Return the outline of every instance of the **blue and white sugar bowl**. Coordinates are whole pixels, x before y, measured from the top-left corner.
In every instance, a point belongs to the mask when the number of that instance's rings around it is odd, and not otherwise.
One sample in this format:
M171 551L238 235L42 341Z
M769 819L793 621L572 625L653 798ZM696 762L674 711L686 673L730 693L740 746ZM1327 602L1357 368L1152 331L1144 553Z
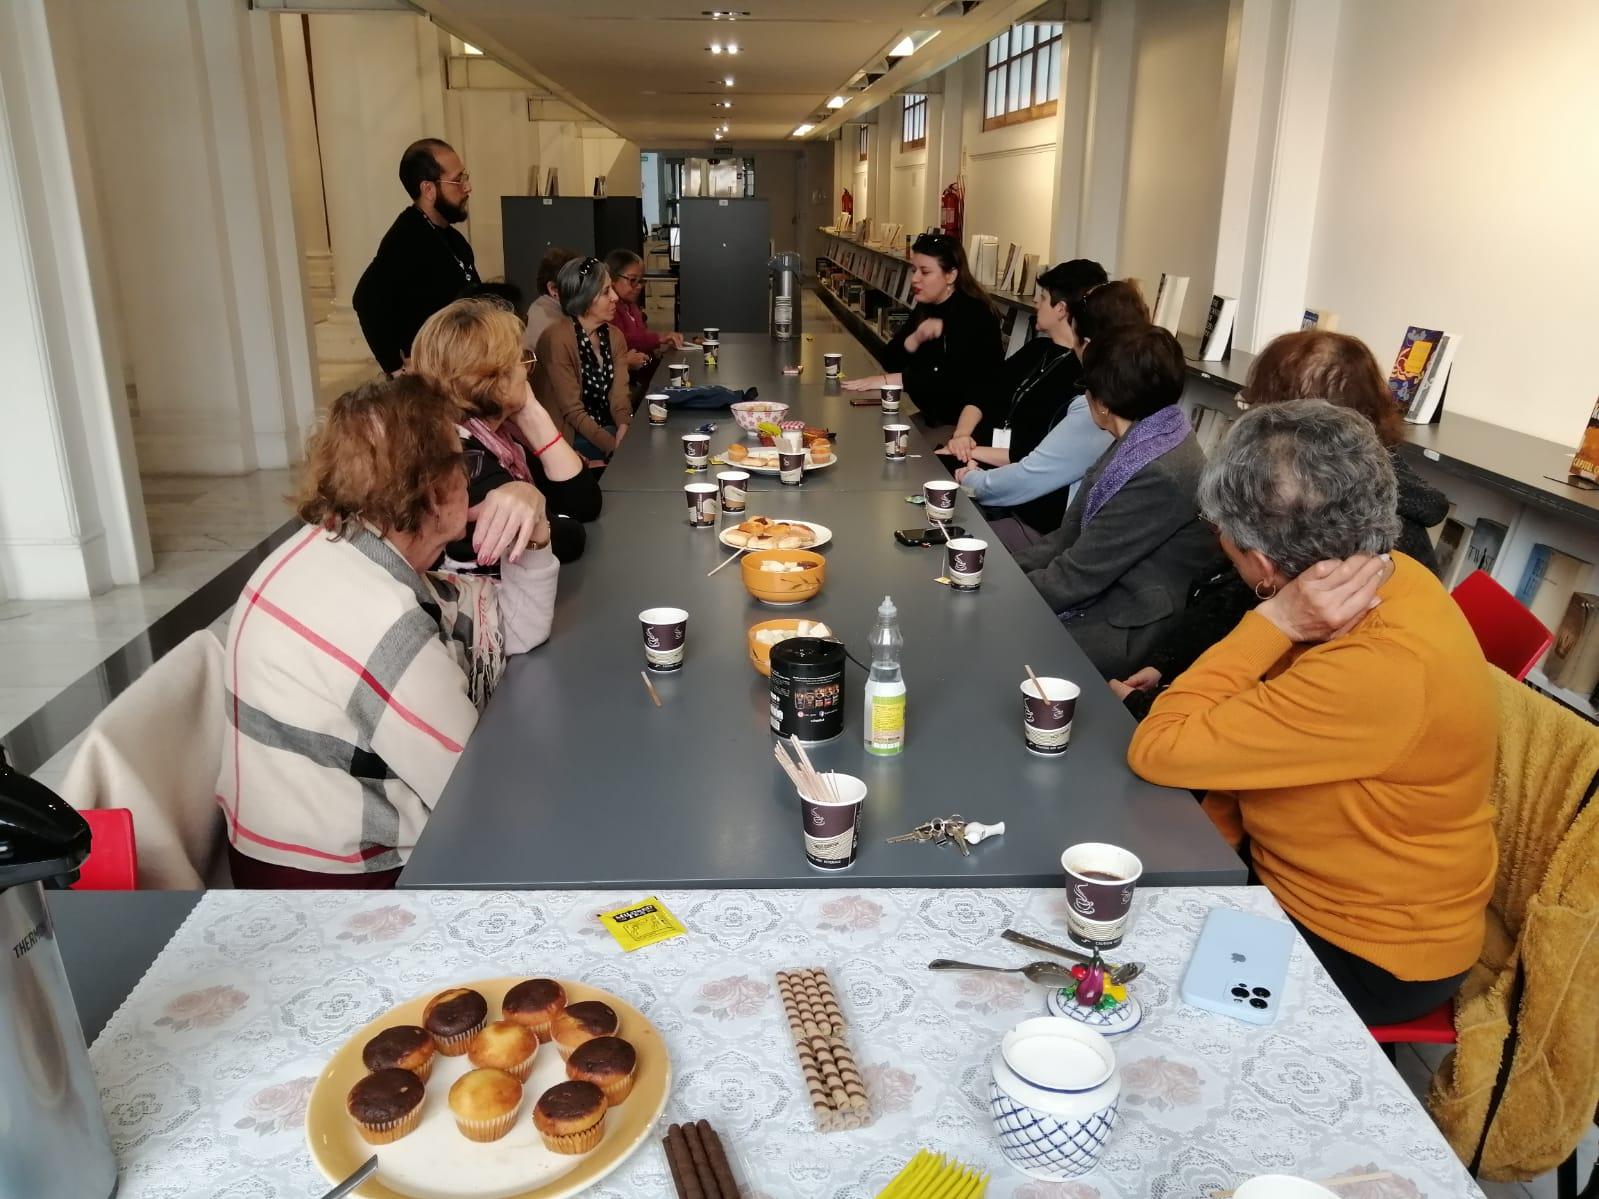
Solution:
M1005 1157L1019 1171L1038 1180L1063 1181L1093 1170L1116 1124L1121 1081L1112 1048L1104 1036L1068 1018L1040 1017L1022 1021L1005 1034L991 1061L992 1077L989 1093L992 1120Z

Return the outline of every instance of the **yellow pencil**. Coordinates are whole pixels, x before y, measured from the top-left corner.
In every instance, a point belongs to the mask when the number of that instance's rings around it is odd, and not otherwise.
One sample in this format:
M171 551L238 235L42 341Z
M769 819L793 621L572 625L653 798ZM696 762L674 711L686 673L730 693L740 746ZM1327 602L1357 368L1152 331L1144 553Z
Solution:
M925 1149L919 1150L879 1194L877 1199L910 1199L914 1181L925 1171L929 1155Z

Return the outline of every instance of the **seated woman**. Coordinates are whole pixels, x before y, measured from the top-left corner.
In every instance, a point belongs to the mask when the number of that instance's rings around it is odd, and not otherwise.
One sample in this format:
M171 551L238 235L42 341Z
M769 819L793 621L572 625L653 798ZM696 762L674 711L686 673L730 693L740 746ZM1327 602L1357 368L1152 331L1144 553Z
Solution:
M560 567L547 548L548 529L537 504L513 523L524 530L503 547L501 580L428 573L447 543L460 538L471 515L462 452L450 403L421 379L408 375L362 386L337 398L309 445L297 510L305 526L256 569L234 611L227 636L229 729L216 791L226 817L233 882L247 888L377 888L393 886L503 670L506 655L522 653L547 639Z
M537 342L534 390L560 431L590 462L609 458L625 434L632 417L625 336L611 323L618 301L607 270L598 258L589 257L568 262L556 276L564 319L548 327Z
M1430 572L1404 553L1392 554L1393 574L1370 600L1361 590L1384 564L1372 559L1350 577L1343 606L1326 621L1305 617L1299 583L1314 564L1390 551L1399 533L1392 460L1366 418L1320 401L1304 400L1252 409L1236 423L1203 473L1199 499L1238 575L1263 601L1170 686L1134 734L1127 760L1138 774L1159 784L1210 790L1204 808L1234 845L1248 844L1249 859L1363 1020L1370 1024L1411 1020L1451 997L1479 955L1496 871L1496 849L1488 800L1495 761L1497 711L1489 669L1461 610Z
M534 399L528 380L532 359L521 350L521 324L512 311L490 298L456 300L423 324L412 347L409 368L451 402L469 467L468 502L482 514L461 540L447 547L448 567L456 570L474 562L482 568L499 547L488 534L505 506L521 504L514 496L521 489L536 488L546 499L555 557L564 564L580 558L587 538L581 523L598 518L603 499L596 475L557 430L547 411Z
M1087 348L1084 360L1088 407L1095 423L1115 440L1088 470L1057 531L1039 543L1016 552L1016 560L1092 662L1106 677L1120 677L1126 663L1140 662L1181 611L1190 579L1214 551L1214 538L1198 518L1194 499L1204 458L1185 414L1177 406L1185 379L1185 360L1176 339L1164 329L1148 325L1110 330Z
M536 296L527 309L522 345L529 355L535 354L539 338L550 326L563 318L557 283L558 273L568 262L581 257L577 252L561 247L550 247L542 257L536 275Z
M901 385L918 410L918 420L939 443L955 423L968 397L990 389L1003 359L999 322L991 300L970 272L960 241L941 233L924 233L913 241L911 252L911 288L915 304L909 317L881 356L890 372L843 382L845 391L872 391L887 382Z
M629 365L635 370L645 366L662 348L681 349L685 343L685 337L679 332L658 333L650 329L641 305L644 289L644 262L638 255L627 249L615 249L607 255L605 263L618 298L615 325L622 330L629 348Z
M954 475L969 495L989 509L1011 509L993 514L989 520L1000 540L1013 552L1056 530L1082 476L1109 444L1109 435L1093 422L1082 387L1080 369L1071 385L1071 399L1034 443L1019 430L1008 450L975 448ZM1091 340L1115 327L1149 325L1151 315L1136 285L1127 280L1099 284L1044 311L1045 295L1040 294L1038 327L1070 350L1074 359L1080 360ZM952 436L950 449L959 457L965 446ZM1021 350L1006 363L1022 356Z
M1251 408L1293 400L1319 398L1364 415L1389 451L1397 480L1398 548L1436 574L1438 567L1428 530L1448 514L1449 498L1420 478L1395 449L1402 439L1402 421L1384 377L1369 349L1359 339L1340 333L1310 330L1282 335L1271 342L1253 362L1246 387L1238 396L1240 407ZM1145 716L1162 682L1174 678L1231 629L1257 601L1219 552L1213 564L1194 583L1182 618L1135 672L1110 685L1136 717ZM1321 592L1319 580L1311 595Z

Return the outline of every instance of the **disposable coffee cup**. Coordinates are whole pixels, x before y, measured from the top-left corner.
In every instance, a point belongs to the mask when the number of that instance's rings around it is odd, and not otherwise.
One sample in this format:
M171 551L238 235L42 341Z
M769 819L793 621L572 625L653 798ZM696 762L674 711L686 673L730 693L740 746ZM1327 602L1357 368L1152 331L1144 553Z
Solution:
M670 386L677 388L686 388L689 383L689 365L685 363L668 365Z
M647 408L649 424L653 426L665 425L669 414L668 396L663 393L652 393L645 396Z
M882 412L886 414L897 414L900 409L902 385L898 384L885 384L880 388L881 406Z
M951 480L937 480L924 483L923 495L926 514L930 521L947 522L953 517L959 485Z
M707 326L702 329L702 343L719 344L720 327Z
M1065 753L1069 743L1076 705L1080 692L1078 685L1062 678L1044 677L1037 680L1043 689L1042 696L1029 678L1021 683L1021 690L1024 697L1023 728L1026 745L1029 751L1042 756L1056 756Z
M910 428L908 424L894 423L883 426L885 457L891 460L904 460L908 453Z
M718 485L710 483L689 483L684 487L689 511L689 524L694 527L709 527L715 524L718 502L717 497Z
M843 354L838 352L825 352L824 357L824 373L826 378L837 378L841 375Z
M714 364L715 359L719 349L719 341L708 337L701 343L705 361L709 364Z
M783 450L779 452L779 476L781 485L796 486L802 484L805 456L804 449L796 451Z
M749 474L744 471L722 471L716 476L720 490L719 499L721 510L726 513L742 513L746 508Z
M950 579L950 589L960 591L976 591L981 585L987 543L981 539L971 538L954 538L946 544L946 576Z
M697 471L706 469L709 461L709 449L710 439L708 434L698 433L684 434L682 440L686 465Z
M1120 847L1103 843L1082 843L1066 848L1060 862L1066 874L1069 933L1079 944L1104 950L1114 948L1121 943L1128 925L1135 886L1142 873L1142 864L1134 854Z
M651 671L662 672L676 671L682 665L686 637L687 611L680 608L660 607L643 610L640 614L647 666Z
M825 783L818 801L801 796L800 801L806 857L810 865L821 870L842 870L854 865L858 851L860 814L868 786L856 777L828 772L821 776ZM826 786L829 782L839 801L833 802Z

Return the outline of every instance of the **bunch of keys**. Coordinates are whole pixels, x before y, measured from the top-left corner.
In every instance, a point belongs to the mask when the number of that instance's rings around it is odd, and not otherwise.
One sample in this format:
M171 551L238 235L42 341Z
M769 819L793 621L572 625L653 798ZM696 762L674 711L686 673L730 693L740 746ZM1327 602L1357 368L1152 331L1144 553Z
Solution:
M924 823L908 833L888 838L887 843L921 842L941 845L953 842L964 856L969 856L970 851L966 833L967 823L960 814L947 818L937 818Z

